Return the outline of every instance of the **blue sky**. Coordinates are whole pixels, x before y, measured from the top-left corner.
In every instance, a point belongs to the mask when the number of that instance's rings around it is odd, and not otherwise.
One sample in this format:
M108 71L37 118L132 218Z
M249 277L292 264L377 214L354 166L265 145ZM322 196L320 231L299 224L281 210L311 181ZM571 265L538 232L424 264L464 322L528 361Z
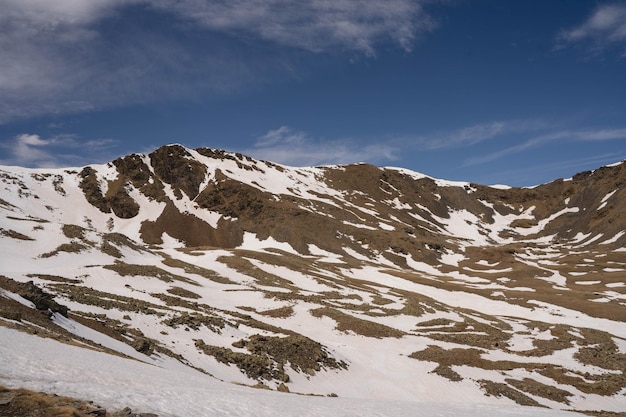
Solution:
M626 1L539 0L510 1L504 0L312 0L307 2L280 0L0 0L0 164L34 167L78 166L109 161L132 152L147 152L167 143L224 149L294 166L362 162L385 166L400 166L440 178L490 184L533 185L626 159Z

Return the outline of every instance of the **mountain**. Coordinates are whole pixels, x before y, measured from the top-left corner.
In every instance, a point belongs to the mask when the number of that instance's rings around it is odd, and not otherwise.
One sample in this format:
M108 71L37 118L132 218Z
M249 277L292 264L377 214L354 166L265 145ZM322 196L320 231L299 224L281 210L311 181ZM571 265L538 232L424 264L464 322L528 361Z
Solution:
M127 155L108 164L69 169L0 168L0 328L4 362L0 368L0 384L95 399L118 406L138 404L160 415L197 415L197 409L171 409L157 400L146 403L129 396L120 398L114 377L129 378L121 369L149 364L174 381L188 381L179 374L235 399L234 391L256 400L240 385L319 396L351 407L377 402L366 410L379 414L415 415L415 408L458 415L458 407L479 407L484 416L489 408L536 416L540 408L610 415L626 410L626 166L623 162L527 189L445 181L400 168L354 165L294 168L218 150L169 145L148 154ZM110 381L92 369L81 385L67 357L84 358L85 371L97 357L111 372ZM264 393L285 402L284 415L302 415L314 398ZM204 409L204 415L230 415L224 402L221 409ZM54 350L63 352L50 359L40 353ZM166 382L144 381L162 388ZM23 349L10 344L19 339Z

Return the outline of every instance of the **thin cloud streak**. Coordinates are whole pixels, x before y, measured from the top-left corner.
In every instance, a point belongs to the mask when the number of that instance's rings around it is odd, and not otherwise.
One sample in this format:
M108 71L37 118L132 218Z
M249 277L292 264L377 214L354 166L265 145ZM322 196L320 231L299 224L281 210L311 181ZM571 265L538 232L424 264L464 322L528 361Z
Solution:
M360 142L345 139L339 140L322 140L314 139L304 132L295 130L285 125L269 131L257 139L254 147L242 151L258 158L296 166L302 166L362 162L368 162L381 165L391 161L398 160L405 150L417 147L420 151L431 152L444 151L480 145L484 141L502 141L506 143L523 138L515 145L480 156L465 159L461 167L467 167L484 164L558 141L571 140L583 142L626 139L626 128L608 129L589 129L549 131L555 127L539 120L503 121L479 124L459 129L446 134L442 133L429 136L407 137L393 137L363 146Z
M267 160L292 166L313 166L343 164L349 164L359 162L365 162L379 164L397 159L399 149L391 144L375 143L364 145L353 140L345 139L322 140L314 139L304 132L294 130L286 126L282 126L277 129L268 131L265 135L258 138L253 148L242 150L242 152L258 159Z
M482 164L496 160L506 156L514 154L560 140L591 141L600 141L626 139L626 127L619 129L582 130L574 131L562 131L546 134L531 138L517 145L494 152L480 157L468 158L463 165L464 167Z
M470 146L492 138L502 133L507 130L507 126L505 122L493 122L486 124L480 124L460 129L452 133L428 137L419 138L418 140L425 149L431 150L442 149L460 146Z
M307 136L304 132L294 131L287 126L282 126L277 129L268 131L266 134L257 139L255 143L255 147L260 148L265 148L273 146L300 145L308 141Z
M537 176L553 178L553 173L561 173L565 171L570 171L572 175L587 167L594 169L600 166L618 162L623 158L623 154L617 153L603 153L605 154L594 155L583 158L570 159L547 164L531 165L527 165L523 168L496 172L491 172L488 176L500 178L504 184L513 183L524 183L528 184L528 178L536 178ZM531 187L540 184L532 184Z
M547 124L538 120L513 120L511 121L497 121L477 124L452 131L414 137L408 137L404 139L405 142L414 144L422 150L441 150L476 145L482 142L492 140L499 137L541 130L547 128Z

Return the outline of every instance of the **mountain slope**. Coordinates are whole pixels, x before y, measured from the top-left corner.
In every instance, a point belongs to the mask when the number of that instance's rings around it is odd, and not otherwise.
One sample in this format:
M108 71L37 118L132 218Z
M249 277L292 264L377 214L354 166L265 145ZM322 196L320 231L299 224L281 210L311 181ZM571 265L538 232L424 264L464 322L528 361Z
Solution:
M455 392L459 402L544 406L556 409L621 411L626 408L626 294L626 190L626 165L621 163L532 188L518 189L439 180L398 168L379 168L364 164L310 168L292 168L222 151L169 145L146 155L134 154L103 165L74 169L40 170L0 167L0 264L0 324L150 363L169 357L224 381L303 393L386 400L445 401L441 392Z

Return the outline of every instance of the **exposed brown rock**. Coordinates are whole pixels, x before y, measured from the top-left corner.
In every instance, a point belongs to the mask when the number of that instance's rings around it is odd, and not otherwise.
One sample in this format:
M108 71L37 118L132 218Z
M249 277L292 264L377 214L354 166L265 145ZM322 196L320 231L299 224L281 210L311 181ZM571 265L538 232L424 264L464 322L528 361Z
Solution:
M163 243L162 236L164 232L170 236L183 242L188 246L192 247L196 246L215 246L219 247L232 248L242 243L243 239L243 232L237 225L226 220L221 220L216 230L214 228L194 215L182 213L171 203L167 203L162 213L156 221L147 221L142 224L140 231L143 241L150 244L159 244Z
M204 180L206 173L206 167L194 159L184 147L177 145L171 145L162 147L156 150L149 155L152 166L158 179L171 185L176 193L184 192L190 199L194 199L199 193L199 186Z

